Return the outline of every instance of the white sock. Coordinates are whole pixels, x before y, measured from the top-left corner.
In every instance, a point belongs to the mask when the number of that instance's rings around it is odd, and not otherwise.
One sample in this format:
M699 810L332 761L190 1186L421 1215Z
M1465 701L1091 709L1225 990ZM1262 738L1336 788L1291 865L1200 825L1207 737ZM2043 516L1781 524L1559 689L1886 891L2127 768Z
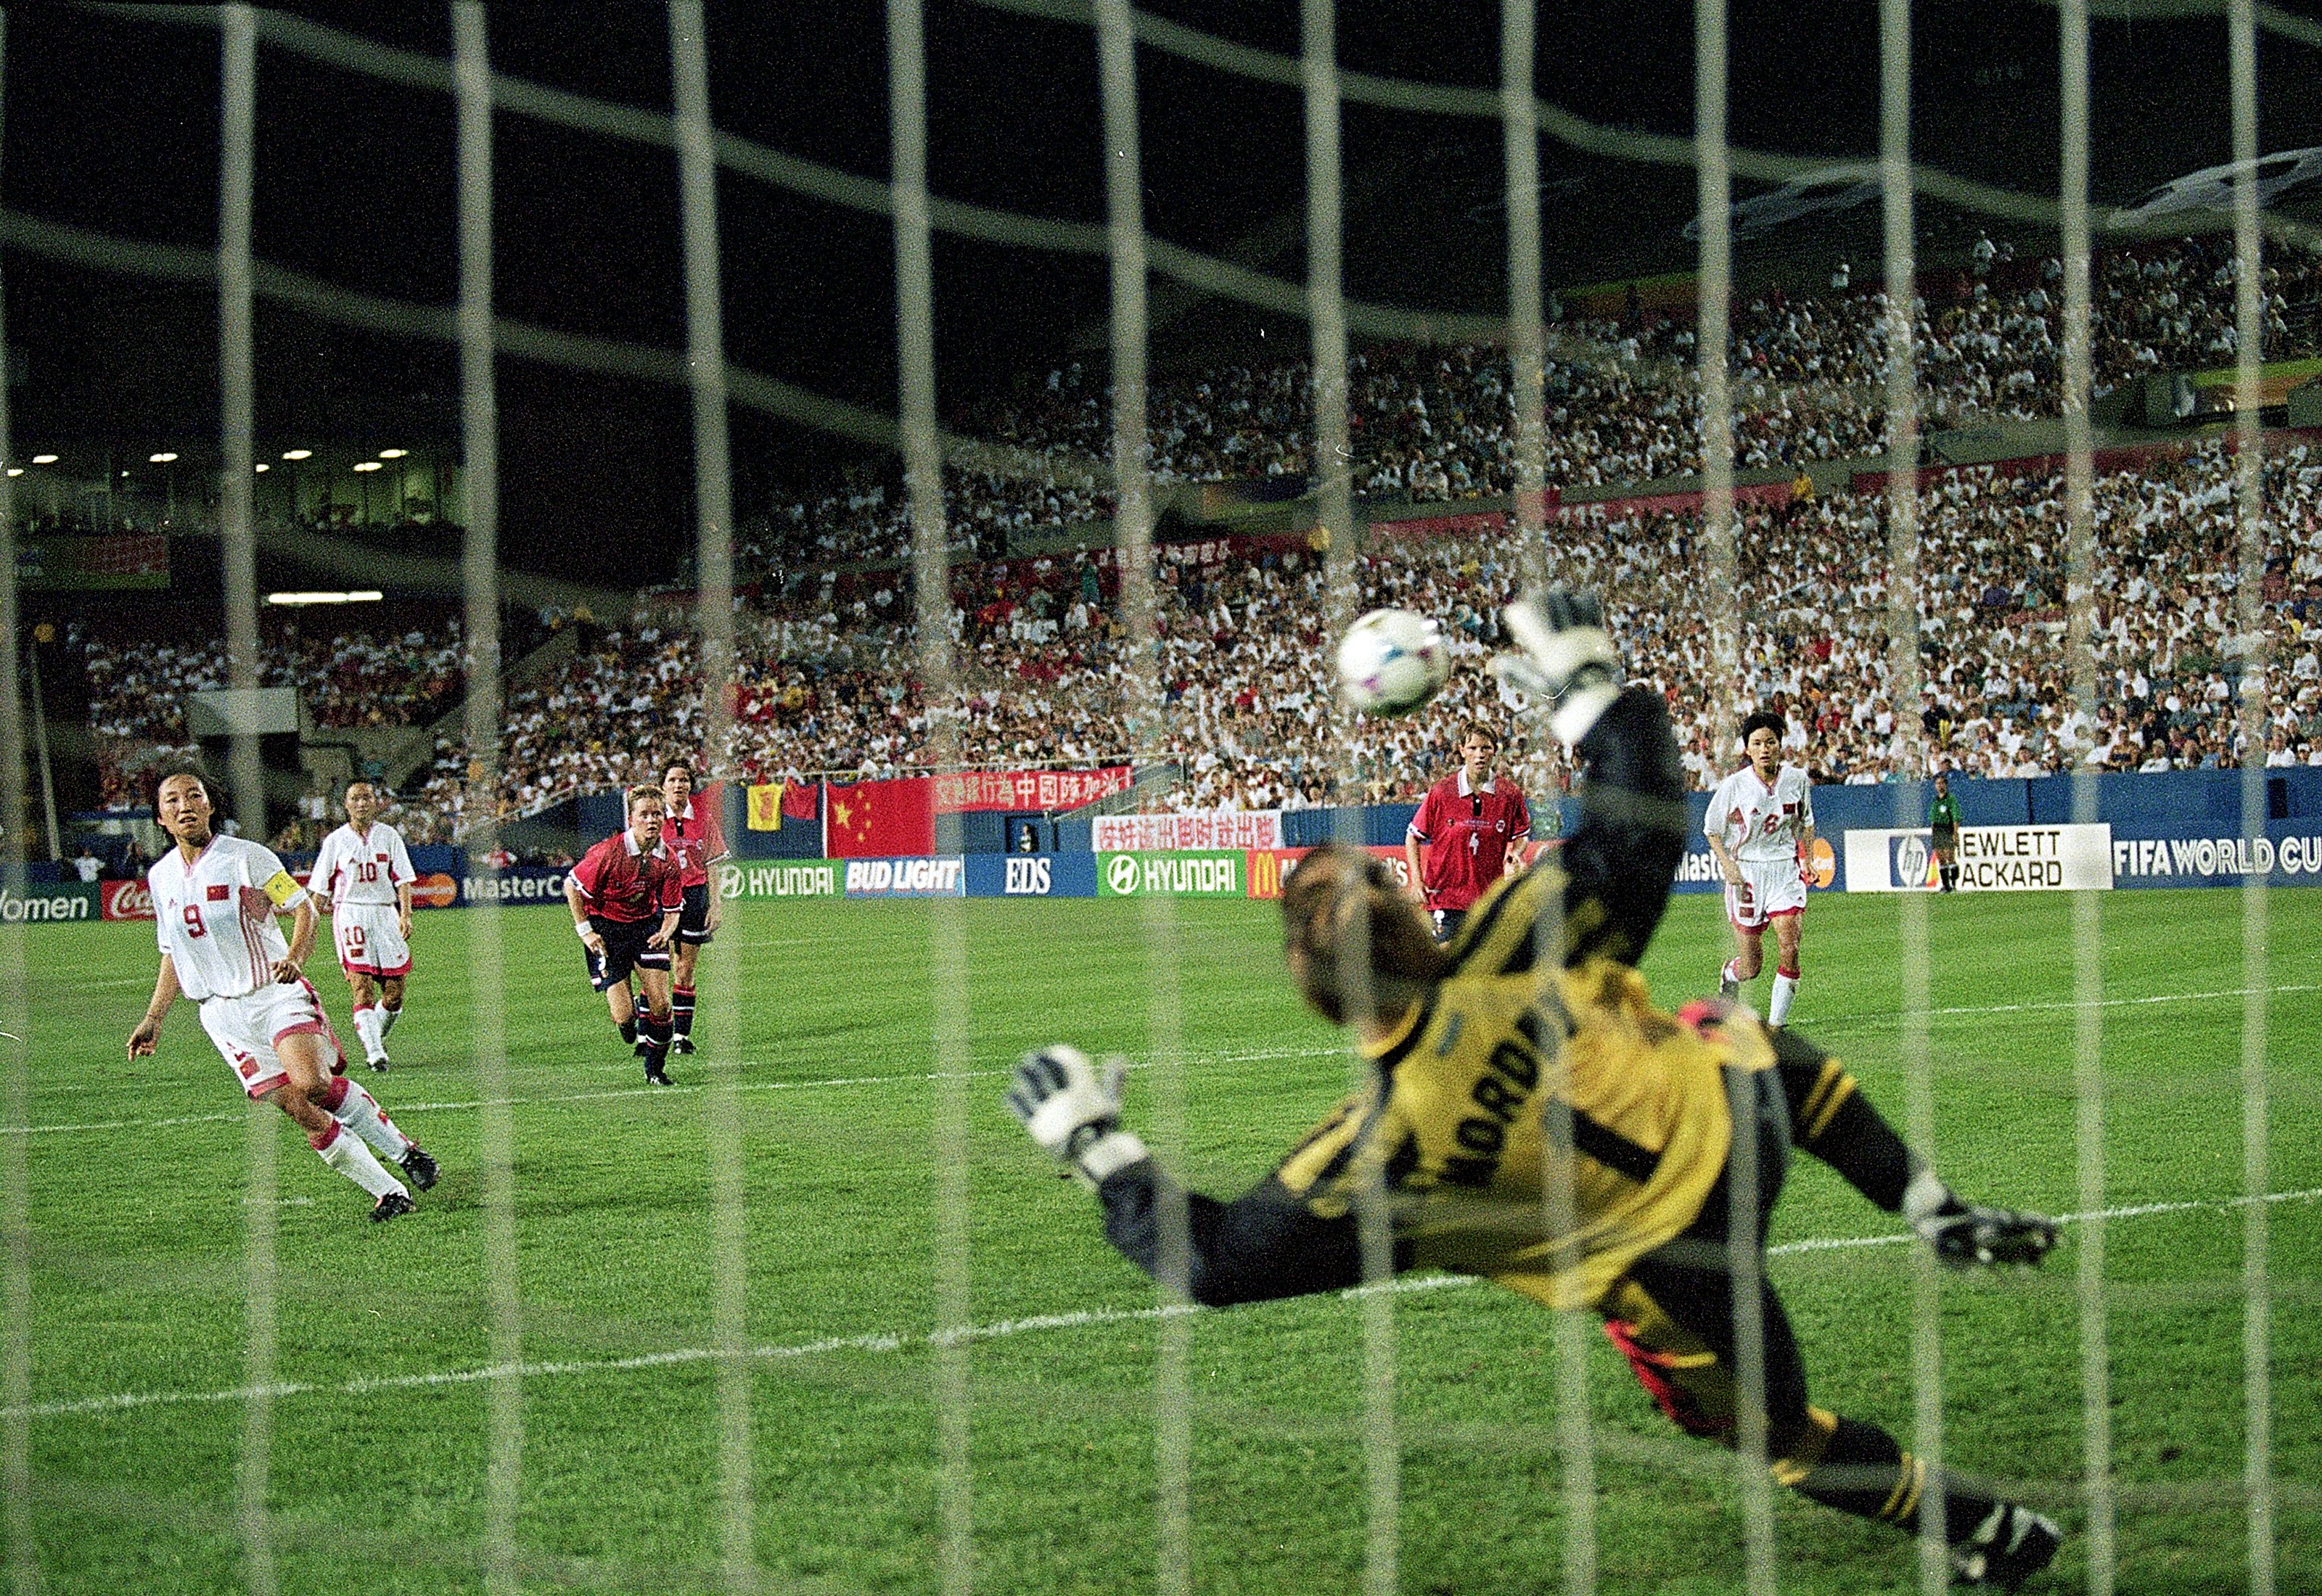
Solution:
M338 1123L355 1132L361 1139L384 1157L399 1160L413 1144L411 1139L399 1130L363 1088L343 1077L338 1083L346 1089L340 1104L327 1110Z
M1741 984L1745 983L1748 979L1742 976L1739 971L1739 960L1735 958L1728 961L1721 971L1721 979Z
M335 1127L328 1142L315 1150L325 1163L376 1199L394 1192L408 1197L407 1189L384 1168L361 1137L343 1134Z
M1781 973L1778 971L1773 980L1767 1017L1769 1024L1779 1026L1785 1023L1797 986L1798 976Z
M355 1009L353 1013L354 1027L363 1045L367 1061L376 1061L386 1056L379 1012L376 1008L366 1006Z
M391 1033L402 1012L400 1006L390 1007L381 1004L377 1011L379 1016L379 1026L382 1041L386 1035Z

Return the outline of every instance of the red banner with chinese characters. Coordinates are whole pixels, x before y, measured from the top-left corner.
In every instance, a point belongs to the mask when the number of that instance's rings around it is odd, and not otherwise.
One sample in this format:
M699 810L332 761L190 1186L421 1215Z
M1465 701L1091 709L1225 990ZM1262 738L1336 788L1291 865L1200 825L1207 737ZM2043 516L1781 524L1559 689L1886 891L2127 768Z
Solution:
M1103 797L1128 790L1131 784L1131 769L1124 765L1081 771L969 771L935 777L936 813L1050 811L1077 808Z
M880 858L928 856L934 853L934 778L917 777L827 788L827 846L829 858Z

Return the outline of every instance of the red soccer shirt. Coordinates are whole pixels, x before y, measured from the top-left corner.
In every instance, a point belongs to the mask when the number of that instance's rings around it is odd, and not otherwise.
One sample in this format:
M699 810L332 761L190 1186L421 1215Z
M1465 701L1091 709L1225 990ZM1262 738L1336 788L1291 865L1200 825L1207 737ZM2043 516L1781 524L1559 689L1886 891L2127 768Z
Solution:
M658 847L651 853L641 853L626 829L592 846L571 872L590 916L617 924L639 924L682 907L682 883L679 865L665 849Z
M1508 849L1530 837L1529 810L1520 791L1504 778L1495 778L1481 789L1471 789L1462 770L1431 788L1410 825L1409 834L1422 843L1425 899L1428 907L1463 911L1472 906L1504 873Z
M727 856L727 852L718 816L719 789L713 785L693 794L684 812L671 814L664 822L662 844L680 865L682 887L689 889L708 885L708 867Z

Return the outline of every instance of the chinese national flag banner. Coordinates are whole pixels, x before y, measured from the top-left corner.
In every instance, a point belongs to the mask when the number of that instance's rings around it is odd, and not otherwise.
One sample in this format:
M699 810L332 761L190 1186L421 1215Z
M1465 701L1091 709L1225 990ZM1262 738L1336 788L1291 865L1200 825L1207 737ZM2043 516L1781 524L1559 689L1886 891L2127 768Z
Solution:
M921 777L830 787L827 791L827 844L831 858L921 856L932 853L934 843L933 805L934 778Z
M818 817L820 788L818 784L786 782L782 784L781 807L783 816L794 820L812 820Z
M779 831L782 818L782 798L783 789L781 783L751 784L747 789L747 828L754 831Z

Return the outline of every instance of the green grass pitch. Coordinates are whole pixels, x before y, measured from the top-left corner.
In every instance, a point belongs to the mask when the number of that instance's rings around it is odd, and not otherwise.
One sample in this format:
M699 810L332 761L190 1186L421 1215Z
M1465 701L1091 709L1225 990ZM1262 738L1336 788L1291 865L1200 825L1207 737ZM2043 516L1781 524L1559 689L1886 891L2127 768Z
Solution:
M928 1593L941 1582L936 1275L933 906L811 903L740 905L709 957L743 971L745 1007L705 1015L703 1055L673 1063L681 1090L648 1093L613 1036L561 912L504 914L524 1344L520 1565L526 1589L721 1590L717 1368L686 1351L710 1345L713 1281L705 1078L733 1072L746 1157L755 1553L769 1590ZM1102 1241L1092 1200L1049 1172L998 1101L1012 1057L1052 1038L1153 1055L1156 975L1174 969L1188 1089L1182 1170L1211 1191L1240 1190L1335 1099L1348 1072L1338 1035L1300 1012L1282 977L1271 905L979 901L955 906L968 944L970 1283L974 1578L983 1591L1121 1592L1155 1587L1155 1295ZM150 927L29 927L32 1011L2 1027L29 1039L32 1488L6 1559L51 1592L247 1589L236 1507L245 1364L243 1112L189 1005L177 1009L154 1060L123 1059L155 960ZM277 1589L425 1593L484 1589L489 1327L467 942L475 920L425 916L394 1073L365 1081L447 1171L416 1216L381 1228L279 1118L279 1309L270 1474ZM2119 1528L2117 1591L2150 1596L2244 1591L2243 943L2237 895L2183 890L2103 898L2107 1206L2106 1270ZM1195 1317L1189 1327L1193 1587L1266 1596L1360 1589L1366 1545L1361 1309L1337 1296ZM1404 1591L1560 1591L1563 1542L1550 1318L1513 1295L1462 1284L1394 1296ZM2075 1211L2071 901L2029 897L1930 900L1937 1158L1958 1186L1998 1202ZM2271 1289L2278 1589L2322 1589L2322 892L2270 898ZM2083 1464L2075 1225L2040 1275L1945 1278L1940 1306L1948 1456L2020 1488L2080 1530ZM1727 1592L1742 1581L1742 1508L1728 1455L1669 1430L1591 1329L1602 1591ZM1802 1157L1778 1218L1774 1264L1824 1404L1914 1434L1909 1249L1794 1244L1890 1235L1893 1226ZM1906 1120L1898 900L1833 897L1815 906L1796 1023L1843 1054L1897 1124ZM1777 1573L1786 1593L1916 1591L1907 1542L1777 1493ZM1725 934L1714 898L1677 898L1647 970L1670 1005L1714 983ZM2042 1590L2084 1590L2088 1543L2076 1533ZM1153 1074L1131 1081L1131 1122L1154 1126ZM315 977L343 1028L345 989L320 958Z

